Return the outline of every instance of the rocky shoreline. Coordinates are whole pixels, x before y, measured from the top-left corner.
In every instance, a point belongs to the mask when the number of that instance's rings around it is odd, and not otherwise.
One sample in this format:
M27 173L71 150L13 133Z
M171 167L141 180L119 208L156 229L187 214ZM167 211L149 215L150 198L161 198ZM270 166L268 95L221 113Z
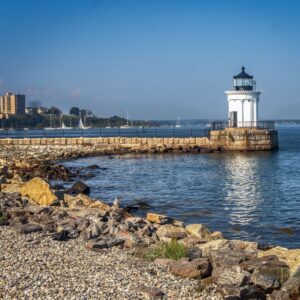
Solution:
M117 200L111 206L101 201L88 197L89 189L81 180L88 176L93 176L92 172L82 172L59 165L59 161L94 155L113 155L117 152L94 145L42 146L0 146L0 249L0 298L7 299L275 299L300 299L300 249L289 250L281 247L263 248L255 242L225 239L221 232L211 232L201 224L185 225L181 222L165 216L149 212L146 218L134 217L128 208L122 207ZM180 258L155 257L149 260L147 253L159 245L166 246L171 244L185 251ZM57 179L73 182L73 186L69 189L59 186L50 186L48 180ZM90 166L90 171L100 166ZM118 154L127 152L119 149Z

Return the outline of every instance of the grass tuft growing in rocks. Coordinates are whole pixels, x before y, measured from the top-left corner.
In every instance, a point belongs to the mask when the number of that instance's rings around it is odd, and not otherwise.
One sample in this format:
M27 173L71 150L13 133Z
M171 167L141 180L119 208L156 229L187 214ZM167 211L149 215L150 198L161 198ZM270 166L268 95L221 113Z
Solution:
M0 212L0 220L6 220L6 218L3 214L1 210Z
M166 258L176 260L178 260L186 256L187 250L186 246L180 243L175 239L171 239L173 240L170 242L163 242L158 244L153 247L148 248L146 252L145 251L145 256L147 259L154 260L157 258Z

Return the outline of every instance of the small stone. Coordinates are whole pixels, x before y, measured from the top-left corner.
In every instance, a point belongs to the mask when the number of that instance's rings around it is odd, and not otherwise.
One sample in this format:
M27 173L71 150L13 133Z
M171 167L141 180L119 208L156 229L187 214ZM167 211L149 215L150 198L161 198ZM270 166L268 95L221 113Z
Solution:
M15 208L11 208L7 209L7 214L8 218L12 218L21 217L25 215L26 214L26 210L25 212L24 208L18 207L13 207Z
M266 297L265 292L261 289L259 287L250 285L246 285L246 286L241 287L240 292L240 298L243 299L251 299L264 300Z
M172 219L164 215L153 213L147 213L147 215L146 219L151 222L153 223L162 224L160 225L172 223Z
M173 220L172 225L180 227L184 227L184 222L177 220Z
M70 193L73 194L82 194L89 195L90 191L90 189L85 183L81 181L78 181L74 183L70 189Z
M181 227L174 226L170 224L165 224L167 225L161 225L156 232L157 236L160 238L164 237L171 238L181 239L187 236L187 233L185 229Z
M164 258L158 258L154 260L154 264L159 266L161 267L170 268L175 262L176 264L176 261L172 259Z
M258 243L256 242L252 242L240 240L230 240L230 247L232 250L239 251L256 252L258 248Z
M276 290L272 292L273 293L267 296L267 300L288 300L292 299L290 298L288 293L282 290ZM295 300L297 299L296 297Z
M91 238L95 238L99 237L99 236L101 233L101 231L98 225L94 223L93 224L92 223L88 229L91 231Z
M202 254L204 257L208 257L210 252L213 251L230 251L230 243L228 240L224 239L217 239L219 240L208 241L210 242L200 244L196 244L195 246L202 250Z
M124 244L125 240L123 239L116 238L114 239L113 239L108 242L108 246L111 247L119 246Z
M207 242L206 240L194 237L189 236L187 237L182 239L177 242L184 244L187 247L193 247L199 244L203 244Z
M63 230L59 232L53 234L52 237L53 240L62 241L67 241L69 238L69 232L67 230Z
M158 288L152 287L148 287L142 286L138 289L145 298L146 299L156 300L163 299L164 295L164 293Z
M94 164L92 165L90 165L86 168L88 169L95 170L96 169L100 169L100 167L98 165Z
M43 230L43 229L40 225L31 223L25 225L20 228L20 232L26 234L37 232L39 232Z
M224 239L224 237L222 233L223 232L217 231L213 232L210 234L210 239L213 240Z
M203 239L209 238L210 234L209 230L203 225L201 224L191 224L187 226L186 225L186 229L188 233L192 236Z
M174 275L183 277L188 278L204 278L210 276L212 268L210 263L208 259L206 258L200 258L190 261L180 261L176 262L171 265L171 273Z
M139 208L144 209L149 209L151 207L147 202L143 201L136 201L136 204Z
M188 257L189 260L198 259L196 258L201 258L202 256L202 250L196 247L192 247L187 250L186 257Z
M7 184L8 183L6 178L3 174L1 177L0 175L0 184Z
M109 246L107 242L103 241L95 242L91 241L85 244L86 249L96 251L100 251L100 250L109 248Z

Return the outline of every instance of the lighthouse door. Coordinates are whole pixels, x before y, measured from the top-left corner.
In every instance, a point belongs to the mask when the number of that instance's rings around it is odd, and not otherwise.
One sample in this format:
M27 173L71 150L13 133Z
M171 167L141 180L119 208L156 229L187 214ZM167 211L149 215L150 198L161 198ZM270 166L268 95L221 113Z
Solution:
M230 120L229 124L230 122L230 127L237 127L237 111L231 111L230 113L230 117L229 122Z

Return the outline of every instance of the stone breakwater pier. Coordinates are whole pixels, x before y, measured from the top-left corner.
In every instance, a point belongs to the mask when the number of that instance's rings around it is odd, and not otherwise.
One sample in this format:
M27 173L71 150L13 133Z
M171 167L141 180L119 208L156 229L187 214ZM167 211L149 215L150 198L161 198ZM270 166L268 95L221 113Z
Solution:
M227 128L223 130L214 130L210 131L210 137L194 137L176 138L172 137L162 138L151 137L147 138L132 137L128 138L124 137L70 137L66 138L62 137L30 138L14 139L10 138L0 139L0 146L3 145L83 145L98 146L112 151L125 150L137 152L191 152L222 151L266 151L278 148L278 134L276 130L264 129L232 128Z

